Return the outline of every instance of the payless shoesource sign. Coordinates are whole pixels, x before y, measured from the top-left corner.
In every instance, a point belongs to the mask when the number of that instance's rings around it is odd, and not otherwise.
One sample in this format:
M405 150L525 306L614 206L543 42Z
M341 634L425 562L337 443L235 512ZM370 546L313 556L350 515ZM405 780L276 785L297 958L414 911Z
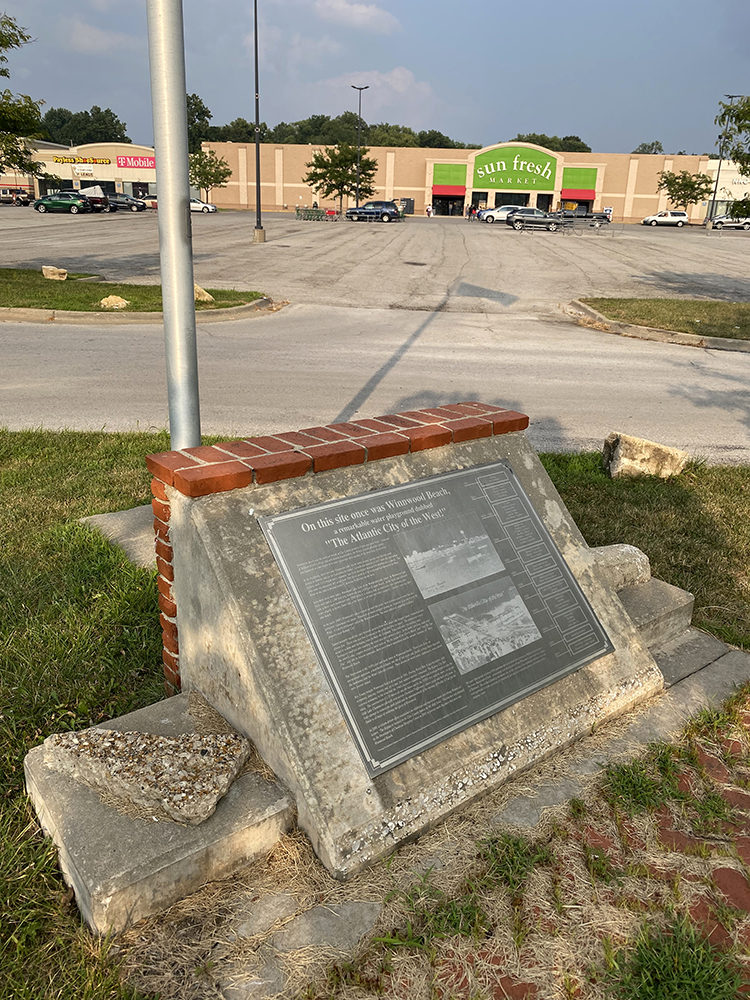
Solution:
M557 165L557 159L553 155L534 148L514 146L502 146L477 154L474 163L473 188L480 189L554 191Z

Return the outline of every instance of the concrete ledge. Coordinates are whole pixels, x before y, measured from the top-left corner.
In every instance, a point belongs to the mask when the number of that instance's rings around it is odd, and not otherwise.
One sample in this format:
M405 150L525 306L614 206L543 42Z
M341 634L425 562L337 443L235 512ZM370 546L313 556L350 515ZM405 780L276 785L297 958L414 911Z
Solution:
M45 766L42 746L29 752L24 763L27 790L42 827L58 848L60 866L67 883L73 887L82 916L95 933L119 932L140 919L163 910L210 880L222 877L270 852L281 834L292 828L295 806L285 789L249 770L240 776L219 804L213 816L198 826L184 826L176 823L130 818L104 804L97 793L87 786ZM170 737L195 730L185 694L119 718L101 727L129 731L151 732Z
M610 319L579 300L573 300L569 305L569 310L580 313L600 324L605 332L633 338L709 349L750 353L750 341L696 335L688 333L671 331L636 325Z
M154 516L151 503L126 510L89 516L80 519L81 523L85 524L97 530L114 544L122 548L132 563L145 569L156 570L153 520Z
M116 312L88 312L6 307L1 307L0 312L0 322L60 323L81 325L101 325L103 321L108 324L126 325L131 324L161 324L163 320L163 312L142 312L138 313ZM242 319L252 315L278 311L270 308L275 304L269 299L264 297L248 304L224 309L196 311L196 324L200 324Z

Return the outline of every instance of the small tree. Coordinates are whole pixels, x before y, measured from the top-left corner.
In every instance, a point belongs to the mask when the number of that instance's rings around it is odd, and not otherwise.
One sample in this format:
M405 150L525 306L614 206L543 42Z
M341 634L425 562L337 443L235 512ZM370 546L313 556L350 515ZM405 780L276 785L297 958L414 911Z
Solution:
M309 171L302 180L324 198L333 196L339 198L339 210L343 211L343 197L356 195L357 185L357 148L343 142L335 146L322 151L315 152L311 161L305 164ZM370 149L362 147L360 161L359 190L360 196L366 198L372 196L375 190L373 181L377 168L377 161L366 156Z
M659 180L657 186L657 191L665 191L670 201L673 205L687 209L689 205L695 204L707 198L712 194L714 182L710 176L705 174L691 174L684 169L679 174L671 171L663 171L659 173Z
M226 186L226 182L232 174L232 169L224 158L219 158L213 150L206 151L200 150L189 155L189 180L192 185L204 191L208 202L210 193L213 188Z
M721 112L715 120L722 130L723 143L720 147L724 157L733 160L737 166L740 173L746 176L750 176L750 97L743 97L735 103L729 104L720 101Z

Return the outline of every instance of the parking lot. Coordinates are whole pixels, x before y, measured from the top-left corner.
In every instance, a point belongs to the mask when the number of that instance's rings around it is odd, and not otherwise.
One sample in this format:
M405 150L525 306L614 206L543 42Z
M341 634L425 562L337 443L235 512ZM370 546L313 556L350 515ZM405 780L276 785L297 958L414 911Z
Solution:
M708 232L703 228L667 229L615 224L601 229L581 229L574 233L518 232L503 224L488 225L451 218L408 218L400 223L302 222L290 214L267 214L262 218L268 242L253 245L254 212L227 212L192 217L196 282L207 287L259 289L277 300L323 305L475 313L529 313L548 316L559 304L581 296L619 296L713 298L734 301L750 300L750 233L739 231ZM159 281L157 212L82 215L40 215L27 208L0 206L0 235L3 266L38 268L45 264L101 274L105 279L151 283Z

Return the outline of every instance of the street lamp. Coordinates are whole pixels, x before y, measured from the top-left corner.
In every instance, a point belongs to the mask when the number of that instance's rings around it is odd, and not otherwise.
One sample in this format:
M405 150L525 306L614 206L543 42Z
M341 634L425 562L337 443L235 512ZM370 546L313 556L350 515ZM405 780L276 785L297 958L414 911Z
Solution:
M361 139L361 109L362 91L369 88L369 84L361 87L350 85L358 91L358 135L357 158L356 196L356 207L359 207L360 187L360 161Z
M719 180L723 157L723 141L727 136L723 133L718 137L719 155L719 160L713 198L710 208L709 219L713 221L716 211L716 204L719 186ZM725 94L724 96L729 99L731 108L734 100L744 95L733 95Z
M256 223L253 236L253 243L265 243L265 233L261 221L261 191L260 168L260 124L259 109L258 24L257 0L254 0L254 63L255 85L255 163L256 185Z

